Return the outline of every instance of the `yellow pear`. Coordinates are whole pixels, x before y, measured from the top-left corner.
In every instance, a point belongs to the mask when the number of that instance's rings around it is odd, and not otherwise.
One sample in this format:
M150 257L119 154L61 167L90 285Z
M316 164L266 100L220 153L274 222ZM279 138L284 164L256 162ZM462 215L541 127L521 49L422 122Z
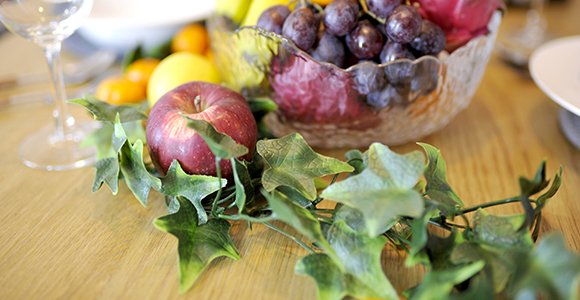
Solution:
M202 81L219 84L221 83L221 78L216 68L213 64L207 57L189 52L175 52L164 58L154 70L149 79L147 86L147 100L151 108L159 98L172 89L184 83L191 81Z

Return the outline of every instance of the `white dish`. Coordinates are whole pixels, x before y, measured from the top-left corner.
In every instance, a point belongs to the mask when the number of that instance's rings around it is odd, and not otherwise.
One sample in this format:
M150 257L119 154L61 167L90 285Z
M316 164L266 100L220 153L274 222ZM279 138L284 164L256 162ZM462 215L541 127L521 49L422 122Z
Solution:
M544 44L535 51L530 58L529 67L532 78L542 91L548 95L553 100L567 110L579 116L580 114L580 36L572 36L554 40Z
M120 52L130 49L140 44L147 48L153 48L167 42L180 27L188 23L202 20L210 16L215 8L215 0L166 0L162 1L154 0L95 0L91 13L86 22L78 31L87 41L100 48L106 48L116 50Z

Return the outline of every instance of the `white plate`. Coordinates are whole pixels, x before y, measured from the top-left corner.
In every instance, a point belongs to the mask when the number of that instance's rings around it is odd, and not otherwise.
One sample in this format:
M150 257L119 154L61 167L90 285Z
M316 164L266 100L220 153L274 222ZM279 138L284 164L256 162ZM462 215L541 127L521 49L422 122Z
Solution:
M550 98L567 110L579 116L580 116L580 36L572 36L554 40L542 45L532 54L529 64L529 68L533 79L543 92L547 94Z
M116 50L121 53L140 44L147 48L154 48L168 41L173 34L182 26L190 22L203 20L212 14L216 4L214 0L166 0L162 1L156 0L95 0L90 15L85 23L79 30L79 34L89 42L99 48L106 48Z

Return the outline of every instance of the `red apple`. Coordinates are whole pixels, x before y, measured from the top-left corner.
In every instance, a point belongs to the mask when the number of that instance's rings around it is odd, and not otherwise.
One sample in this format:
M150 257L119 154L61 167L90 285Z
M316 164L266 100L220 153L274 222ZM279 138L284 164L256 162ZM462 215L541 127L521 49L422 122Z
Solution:
M217 84L194 81L179 86L168 92L157 101L150 111L146 128L147 142L150 155L154 164L161 174L165 175L173 160L177 159L186 173L191 174L217 176L215 157L201 136L193 129L188 127L186 119L179 114L182 114L193 119L202 119L212 124L219 132L229 135L234 141L248 148L249 152L239 159L250 160L257 141L257 126L248 104L244 97L232 90ZM232 167L229 160L221 160L220 167L222 177L227 178L232 176Z

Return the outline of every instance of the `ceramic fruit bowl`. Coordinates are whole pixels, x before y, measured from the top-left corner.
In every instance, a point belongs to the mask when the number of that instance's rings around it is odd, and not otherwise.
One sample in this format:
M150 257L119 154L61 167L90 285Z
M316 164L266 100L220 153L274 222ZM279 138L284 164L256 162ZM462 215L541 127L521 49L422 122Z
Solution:
M268 97L278 104L278 109L266 116L264 121L270 132L279 137L295 132L301 133L311 146L324 148L347 147L365 147L374 142L395 145L418 140L442 128L459 112L467 107L480 83L493 49L502 15L501 11L496 11L488 24L489 33L475 38L449 54L444 51L437 56L423 56L413 61L405 59L379 64L364 62L343 69L329 63L319 62L282 36L256 27L243 27L233 31L228 29L227 19L217 16L211 17L207 22L217 64L225 84L248 97Z

